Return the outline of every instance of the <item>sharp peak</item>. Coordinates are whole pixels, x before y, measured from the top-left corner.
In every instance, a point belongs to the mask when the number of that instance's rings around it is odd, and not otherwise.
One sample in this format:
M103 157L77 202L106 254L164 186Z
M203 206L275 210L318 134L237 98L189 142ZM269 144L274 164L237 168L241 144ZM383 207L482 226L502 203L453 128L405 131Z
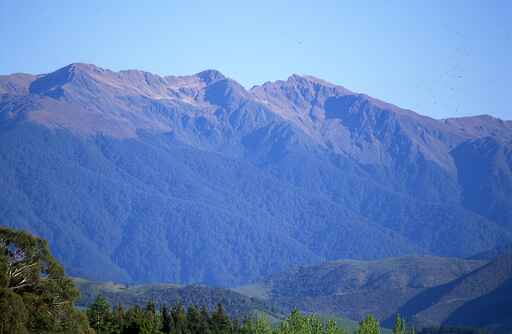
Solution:
M284 84L293 85L314 84L326 87L333 88L341 89L349 93L353 93L344 87L340 85L329 82L312 75L292 73L286 80L282 80L268 81L260 85L255 85L250 89L255 89L259 87L265 86L280 85Z
M325 80L319 78L312 75L303 74L299 74L293 73L288 77L287 82L291 82L304 81L316 83L328 86L338 86Z
M90 63L74 62L75 63L71 63L66 67L83 68L98 68L98 66L94 64Z
M227 79L227 77L223 75L220 71L213 69L207 69L202 71L195 74L195 76L199 77L201 80L208 84L217 81Z
M45 77L49 78L53 78L57 77L61 78L62 81L64 77L70 80L76 76L90 75L94 73L99 73L108 71L97 66L93 64L79 63L72 63L70 64L51 72L39 75L40 78L44 80Z
M70 71L103 71L105 70L93 64L81 63L72 63L59 69L56 71L63 71L61 70Z

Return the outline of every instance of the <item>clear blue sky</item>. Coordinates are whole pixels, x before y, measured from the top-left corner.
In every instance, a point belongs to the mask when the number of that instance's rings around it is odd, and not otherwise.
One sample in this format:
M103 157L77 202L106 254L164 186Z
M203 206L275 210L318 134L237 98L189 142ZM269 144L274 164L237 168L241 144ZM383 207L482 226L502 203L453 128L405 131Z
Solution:
M0 0L0 35L3 41L0 56L0 74L17 72L46 73L73 62L84 62L115 70L136 68L160 74L190 74L209 68L217 69L248 87L271 80L286 79L291 73L310 74L436 118L481 114L485 113L512 120L512 109L509 102L512 88L512 1L505 0L459 1L297 1L146 1L63 1L40 1Z

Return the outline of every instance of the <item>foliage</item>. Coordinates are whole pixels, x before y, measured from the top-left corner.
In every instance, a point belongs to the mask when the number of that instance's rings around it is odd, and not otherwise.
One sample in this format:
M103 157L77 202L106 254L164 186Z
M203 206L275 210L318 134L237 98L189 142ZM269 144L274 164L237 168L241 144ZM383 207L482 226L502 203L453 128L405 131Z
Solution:
M93 304L91 304L87 311L87 316L89 320L90 325L96 332L98 334L108 333L111 332L110 323L113 319L113 315L110 309L110 306L106 300L99 294Z
M405 334L405 321L401 318L399 314L397 314L395 320L393 328L393 334Z
M379 323L372 315L368 315L367 317L360 322L360 325L356 332L356 334L380 334L380 330Z
M220 303L210 312L204 307L190 306L185 310L181 303L176 303L171 307L163 304L158 312L153 303L149 302L143 309L136 305L131 307L125 312L117 312L118 316L110 316L117 311L112 310L104 298L98 296L96 301L88 307L87 313L89 317L90 326L96 329L100 334L137 334L141 333L148 334L274 334L346 334L345 330L337 326L334 320L325 321L314 315L302 315L299 311L295 310L278 326L274 328L265 316L247 318L240 323L238 319L229 317L225 312L223 307Z
M73 304L79 294L72 281L66 277L62 268L51 255L46 242L27 233L0 227L0 333L86 333L90 331L84 316L74 308Z
M22 297L8 289L2 288L4 289L0 289L0 334L24 334L28 333L26 326L28 319L28 315Z
M283 319L285 315L282 311L271 302L243 295L230 289L217 288L199 285L179 286L171 284L132 285L96 282L93 282L82 279L75 279L75 284L80 288L81 296L77 303L78 306L85 307L93 303L97 295L101 295L112 305L121 305L128 307L135 305L145 305L148 301L152 301L158 305L172 305L176 303L181 302L184 308L190 307L196 305L200 305L213 310L220 302L222 304L226 313L231 317L240 319L251 316L256 313L263 313L268 315L272 319Z

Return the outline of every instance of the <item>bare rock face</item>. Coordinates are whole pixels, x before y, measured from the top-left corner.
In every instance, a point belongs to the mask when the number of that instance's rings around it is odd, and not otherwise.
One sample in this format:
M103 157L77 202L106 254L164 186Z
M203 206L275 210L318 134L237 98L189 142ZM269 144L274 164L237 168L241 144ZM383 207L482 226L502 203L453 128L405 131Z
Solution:
M436 120L310 76L293 75L285 81L269 82L249 90L217 71L209 70L188 76L162 76L135 70L116 72L86 64L72 64L54 72L40 75L18 74L0 77L0 183L6 198L0 202L0 224L28 229L50 240L54 251L70 273L90 278L140 282L202 282L225 286L240 283L298 264L312 264L338 258L369 259L412 254L467 256L512 242L512 230L510 222L512 192L510 184L512 123L485 116L458 119Z

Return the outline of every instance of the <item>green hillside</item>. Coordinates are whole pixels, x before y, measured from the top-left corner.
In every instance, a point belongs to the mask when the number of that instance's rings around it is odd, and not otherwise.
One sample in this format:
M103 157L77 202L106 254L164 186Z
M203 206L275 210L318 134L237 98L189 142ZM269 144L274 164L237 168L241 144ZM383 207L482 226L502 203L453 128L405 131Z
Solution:
M169 284L137 285L128 285L112 283L94 282L82 279L76 278L73 280L81 292L81 296L77 303L78 306L85 307L93 302L97 295L101 295L112 305L122 305L128 307L136 305L143 306L149 302L153 302L157 305L171 305L179 302L186 306L194 305L199 306L207 306L211 311L219 303L223 305L227 314L233 317L241 319L259 314L263 314L276 321L284 318L284 313L280 311L269 302L246 296L228 289L207 287L208 286L192 285L184 286Z
M464 275L484 265L487 261L466 260L454 258L432 257L403 257L372 261L363 261L345 260L330 262L317 266L299 267L291 271L273 275L260 283L240 287L235 290L246 295L266 299L287 310L297 307L305 312L315 312L325 314L340 314L352 319L358 320L371 313L387 325L391 326L390 318L409 300L427 289L447 283Z

